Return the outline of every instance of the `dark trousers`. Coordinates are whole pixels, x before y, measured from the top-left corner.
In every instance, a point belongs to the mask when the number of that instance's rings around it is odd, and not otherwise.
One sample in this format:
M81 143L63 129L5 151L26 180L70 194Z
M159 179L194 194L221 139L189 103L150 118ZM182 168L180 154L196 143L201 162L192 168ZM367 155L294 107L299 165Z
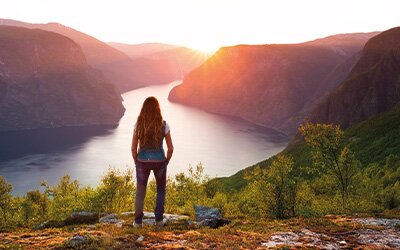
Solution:
M137 186L135 204L135 223L141 224L143 220L143 213L144 201L146 193L146 189L149 176L151 171L153 171L156 181L157 191L155 212L155 217L156 221L163 221L164 208L166 192L166 171L167 169L166 162L158 162L154 163L150 162L142 162L136 161L136 170Z

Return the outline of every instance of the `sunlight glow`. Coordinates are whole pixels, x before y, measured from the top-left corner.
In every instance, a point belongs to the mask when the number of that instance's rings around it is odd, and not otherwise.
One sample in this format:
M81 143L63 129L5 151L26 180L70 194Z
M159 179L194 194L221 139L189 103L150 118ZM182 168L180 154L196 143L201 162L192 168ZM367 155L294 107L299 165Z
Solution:
M7 18L36 23L58 22L86 33L106 42L119 42L133 44L152 42L158 42L186 46L212 52L222 46L242 44L291 43L301 42L339 33L382 31L400 25L400 16L397 12L400 8L400 0L373 0L369 1L359 0L337 0L333 1L309 0L283 0L279 1L263 0L123 0L104 0L42 0L38 1L14 0L3 0L0 10L0 18Z

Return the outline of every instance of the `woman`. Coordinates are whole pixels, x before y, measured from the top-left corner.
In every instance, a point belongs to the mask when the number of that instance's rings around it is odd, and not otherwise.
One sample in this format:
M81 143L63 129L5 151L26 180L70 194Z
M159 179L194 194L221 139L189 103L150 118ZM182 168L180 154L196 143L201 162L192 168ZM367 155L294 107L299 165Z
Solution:
M144 201L146 193L146 189L148 180L151 170L153 171L156 180L157 190L155 214L156 225L164 225L163 218L166 190L166 174L167 166L172 156L173 148L169 125L163 120L160 108L159 103L155 97L148 97L144 102L136 123L133 135L132 144L132 155L136 165L136 169L137 187L135 203L135 214L134 227L142 227ZM163 148L163 139L165 138L168 150L166 157Z

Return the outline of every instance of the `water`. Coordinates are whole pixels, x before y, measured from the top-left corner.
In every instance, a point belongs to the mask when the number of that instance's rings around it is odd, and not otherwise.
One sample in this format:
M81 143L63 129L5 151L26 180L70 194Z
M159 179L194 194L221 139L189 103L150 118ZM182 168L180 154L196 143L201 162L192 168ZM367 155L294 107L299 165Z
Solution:
M126 111L117 128L95 127L52 129L43 129L31 131L0 133L0 174L14 185L14 194L20 195L28 191L39 187L41 181L46 180L51 184L56 183L62 175L68 174L77 179L83 184L96 185L110 166L123 170L134 166L130 151L133 127L143 102L148 96L153 95L159 100L164 118L170 125L175 151L168 167L168 174L172 175L187 170L190 163L192 167L201 162L205 168L205 173L212 177L229 176L244 168L269 157L280 151L286 146L288 139L277 132L240 120L229 117L212 114L193 108L169 102L167 98L171 88L181 82L174 82L167 85L147 87L128 92L123 95Z

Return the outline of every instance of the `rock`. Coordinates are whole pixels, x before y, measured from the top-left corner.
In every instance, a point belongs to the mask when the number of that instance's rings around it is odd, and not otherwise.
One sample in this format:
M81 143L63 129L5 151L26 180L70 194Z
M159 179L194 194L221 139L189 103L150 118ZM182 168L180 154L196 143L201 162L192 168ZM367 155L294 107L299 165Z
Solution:
M114 213L110 214L108 214L101 217L99 220L100 223L107 223L116 219L118 219L118 215Z
M288 246L292 248L299 247L322 249L340 249L339 245L336 243L338 240L329 236L324 234L316 233L307 229L302 229L299 233L289 232L284 232L276 233L271 236L267 242L262 242L260 246L267 247L279 247Z
M109 214L102 217L99 220L100 223L114 224L118 226L118 227L122 227L124 220L120 219L119 219L117 214L113 213L114 214Z
M359 235L357 238L358 243L364 245L370 246L371 248L378 249L389 249L387 248L396 249L400 249L400 236L399 232L395 229L378 230L368 229L361 229L356 231Z
M148 212L143 212L144 215L143 218L148 219L155 219L155 217L154 213Z
M224 219L223 219L219 210L220 209L207 207L205 206L195 205L195 209L197 225L202 226L207 226L215 229L216 228L226 225L230 223L230 220Z
M185 215L168 214L167 214L164 214L164 218L168 221L174 221L185 220L189 220L189 217Z
M121 216L126 217L130 217L134 216L135 212L131 211L129 212L123 212L122 211Z
M394 219L376 218L356 218L353 220L364 225L377 226L381 226L387 228L394 228L399 226L400 224L400 219Z
M82 211L80 212L74 212L66 219L65 220L65 225L82 224L88 224L97 223L99 220L99 214L91 212Z
M76 235L71 238L67 239L64 244L66 247L76 249L88 249L90 245L90 248L94 248L96 243L98 241L88 236L86 236Z
M181 215L164 213L164 219L166 223L173 222L175 222L189 220L189 217L184 215ZM143 224L148 225L154 225L155 223L155 217L154 213L148 212L143 212L144 216L143 217ZM124 212L120 215L124 218L132 217L134 216L134 212Z
M48 228L56 228L65 226L65 222L61 221L51 220L47 221L46 221L36 226L35 227L36 230L40 230Z
M140 235L136 241L137 242L142 242L144 240L144 236Z
M208 219L222 219L219 209L215 208L212 208L204 206L198 205L194 205L195 209L196 221L200 222L201 221Z

